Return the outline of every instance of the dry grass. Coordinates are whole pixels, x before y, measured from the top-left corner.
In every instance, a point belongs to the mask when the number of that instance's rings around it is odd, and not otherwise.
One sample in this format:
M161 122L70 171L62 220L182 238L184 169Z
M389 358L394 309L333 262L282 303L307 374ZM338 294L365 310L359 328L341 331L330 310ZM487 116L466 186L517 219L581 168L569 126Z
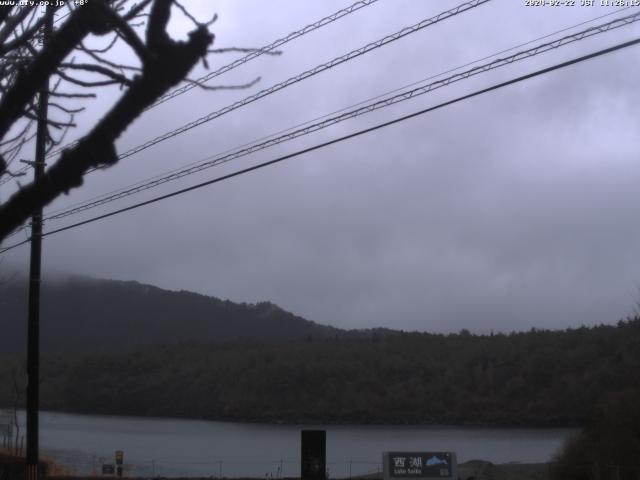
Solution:
M62 476L71 475L72 473L69 469L56 463L45 455L41 455L40 462L45 465L48 476ZM14 455L12 452L5 448L0 448L0 465L24 465L25 461L25 457L23 456Z

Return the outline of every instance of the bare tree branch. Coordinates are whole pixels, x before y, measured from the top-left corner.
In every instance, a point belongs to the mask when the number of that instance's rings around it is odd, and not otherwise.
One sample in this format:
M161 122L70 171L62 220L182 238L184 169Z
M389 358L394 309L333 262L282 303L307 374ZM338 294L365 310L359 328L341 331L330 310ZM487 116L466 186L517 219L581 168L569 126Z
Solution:
M164 47L171 44L171 41L166 31L166 27L170 17L170 11L173 0L156 0L152 6L149 18L146 37L147 47L154 53L160 53Z
M135 32L131 26L115 15L114 21L116 22L116 27L118 35L133 49L143 63L151 60L150 53L147 47Z
M5 23L4 27L0 31L0 43L4 43L16 30L19 24L27 18L27 17L35 7L33 6L26 6L23 8L18 9L16 14L12 16L7 17Z
M198 22L178 0L173 0L173 3L183 14L186 17L197 27L203 26L202 22Z
M106 22L104 13L107 8L104 0L95 0L74 11L68 21L52 35L48 43L24 71L20 72L13 87L3 96L0 102L0 138L4 137L10 127L20 116L26 105L35 95L38 90L53 73L58 66L80 41L90 33L101 30Z
M100 63L119 70L141 71L141 67L128 66L130 65L117 64L106 59L98 55L95 50L88 49L81 44L80 49L82 51L98 62ZM120 38L117 34L114 38L116 39Z
M258 83L261 79L261 77L256 77L255 79L249 82L244 84L234 85L227 85L209 86L204 84L200 81L194 80L187 78L184 79L185 82L193 84L204 90L210 91L223 90L231 90L246 89L251 87Z
M131 85L131 80L125 76L102 66L93 64L67 63L62 63L61 66L63 69L80 70L99 74L110 78L117 83L121 83L123 85ZM59 70L56 72L62 77L61 71Z
M64 140L67 134L70 130L71 126L69 126L64 129L63 130L60 135L57 139L52 138L51 141L50 145L46 148L46 153L48 153L55 147L60 145ZM75 115L71 114L71 122L75 121L74 120L74 116Z
M77 126L73 123L67 122L60 122L50 119L52 118L47 118L46 120L47 124L57 129L61 129L65 127L69 127ZM25 117L34 120L38 120L38 115L30 112L25 112Z
M18 419L18 409L20 405L20 389L18 383L15 367L11 367L11 374L13 382L14 396L13 413L13 417L12 419L15 430L15 435L14 454L18 455L19 452L18 447L20 435L20 425Z
M83 42L80 42L80 49L85 52L88 53L98 54L99 53L105 53L110 50L117 41L119 37L117 33L116 33L107 45L107 46L101 49L90 49L86 47L85 47Z
M0 142L0 146L4 146L17 140L21 137L27 133L27 132L31 127L33 123L34 122L30 120L21 131L14 136Z
M80 107L76 109L71 109L67 107L65 107L55 102L49 102L49 107L57 108L58 109L66 113L73 114L75 113L79 113L85 110L85 107Z
M54 12L47 10L47 13L41 17L38 21L10 42L5 43L0 46L0 55L3 55L10 51L14 50L22 46L32 39L33 35L38 32L47 20L47 16L53 16Z
M132 6L131 10L126 14L122 16L123 20L127 22L135 18L150 4L152 0L144 0L136 5Z
M9 5L4 5L0 6L0 23L4 22L6 18L10 15L13 6Z
M69 98L78 98L76 99L85 98L96 98L96 94L94 93L75 93L55 92L50 92L50 97Z
M72 147L63 151L58 161L48 169L40 179L21 189L0 207L0 240L27 220L33 211L46 205L63 193L82 185L84 175L89 169L112 165L118 161L114 142L141 113L167 91L185 78L196 63L205 56L214 36L203 25L190 33L187 42L172 41L166 31L172 0L155 0L152 6L148 24L146 38L149 54L144 60L141 74L134 78L129 87L118 101L86 136ZM101 5L94 13L101 16L101 20L94 20L99 27L105 27L104 17L111 19L114 15L112 10L106 11L105 5L98 0L94 0L90 5ZM103 30L79 25L76 19L77 30L70 40L76 45L86 36L85 32L98 30L99 34L104 34ZM89 10L84 8L74 10L70 20L55 34L59 38L65 26ZM24 109L33 95L23 95L9 104L15 109L16 103ZM58 56L56 62L39 67L52 73L65 57ZM3 127L12 123L0 114L0 135L4 134ZM58 44L57 48L69 54L69 45L62 46ZM42 60L35 58L34 64ZM6 96L0 104L5 104ZM37 83L42 85L43 79ZM115 26L110 20L109 25ZM19 116L15 114L8 118Z

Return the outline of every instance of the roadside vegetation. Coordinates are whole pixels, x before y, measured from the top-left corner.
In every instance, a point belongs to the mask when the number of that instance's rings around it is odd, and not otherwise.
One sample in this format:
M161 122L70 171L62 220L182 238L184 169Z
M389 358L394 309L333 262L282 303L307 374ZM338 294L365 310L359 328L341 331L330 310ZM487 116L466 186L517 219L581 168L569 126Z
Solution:
M568 440L555 457L552 470L554 480L635 480L640 478L640 392L636 387L609 395L606 401L601 403L580 433Z

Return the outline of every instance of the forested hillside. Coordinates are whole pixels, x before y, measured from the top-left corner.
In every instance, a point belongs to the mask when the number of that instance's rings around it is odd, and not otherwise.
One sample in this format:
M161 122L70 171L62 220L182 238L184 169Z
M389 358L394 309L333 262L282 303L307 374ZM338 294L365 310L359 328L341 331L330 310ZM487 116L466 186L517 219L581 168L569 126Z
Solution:
M190 343L142 350L126 355L85 355L47 356L43 363L41 403L44 409L92 413L165 416L236 420L300 422L357 422L518 425L582 425L597 408L603 408L610 397L640 388L640 317L612 326L480 336L464 333L451 335L408 333L389 335L374 333L367 339L322 338L264 343L245 341L212 344ZM8 381L1 381L0 405L9 405L11 394ZM14 360L0 362L0 378L5 379Z
M313 336L336 335L340 330L314 323L286 311L271 303L241 304L184 291L174 292L138 283L77 277L60 280L43 282L41 300L41 341L43 351L93 351L97 350L122 351L130 348L192 340L205 341L223 341L240 338L261 339L292 339ZM0 285L0 353L24 351L26 347L27 281L12 281Z

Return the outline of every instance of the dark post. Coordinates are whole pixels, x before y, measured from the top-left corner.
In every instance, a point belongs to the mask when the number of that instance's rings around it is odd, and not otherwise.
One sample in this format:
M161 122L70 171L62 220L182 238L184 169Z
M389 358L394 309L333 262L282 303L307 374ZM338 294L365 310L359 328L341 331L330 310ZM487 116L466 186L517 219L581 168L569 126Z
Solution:
M120 450L119 450L115 452L116 466L116 474L118 477L122 477L123 471L123 458L124 452Z
M38 476L39 446L38 438L39 434L39 325L41 257L42 215L42 208L32 216L29 293L28 302L28 335L27 358L27 421L26 476L27 480L36 480ZM38 101L38 111L36 145L34 168L34 180L38 180L44 174L48 104L48 91L49 85L47 80L40 90ZM46 11L47 19L43 27L42 38L43 46L47 41L53 27L53 8L48 6Z
M326 480L326 430L301 430L301 480Z

